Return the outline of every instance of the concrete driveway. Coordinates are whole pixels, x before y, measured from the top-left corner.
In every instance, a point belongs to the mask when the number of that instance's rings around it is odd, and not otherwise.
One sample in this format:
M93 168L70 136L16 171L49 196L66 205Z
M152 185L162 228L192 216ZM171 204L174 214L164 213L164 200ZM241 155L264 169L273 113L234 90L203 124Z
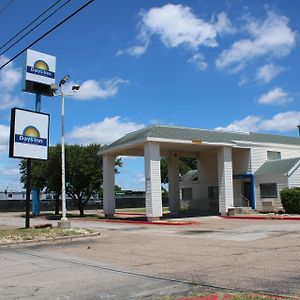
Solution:
M93 228L101 231L101 236L97 238L70 242L41 245L2 247L0 251L0 298L5 295L4 299L74 299L156 299L164 295L185 296L196 291L202 291L208 288L213 291L232 290L265 292L281 295L300 295L300 221L266 220L234 220L215 217L203 217L194 219L199 223L191 226L170 226L121 224L77 220L72 222L73 226ZM0 224L8 223L12 226L14 222L12 217L0 214ZM33 223L46 222L41 219L35 219ZM17 215L14 220L19 223Z

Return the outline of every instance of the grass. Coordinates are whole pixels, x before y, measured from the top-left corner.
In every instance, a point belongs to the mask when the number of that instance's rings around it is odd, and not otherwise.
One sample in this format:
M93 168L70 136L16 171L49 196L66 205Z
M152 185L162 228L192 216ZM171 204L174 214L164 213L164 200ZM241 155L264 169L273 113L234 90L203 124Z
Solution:
M78 235L83 235L94 232L94 231L87 229L73 228L69 229L57 228L42 228L38 229L32 228L27 229L6 229L0 230L0 243L5 243L17 241L36 240L41 240L50 238L63 237Z
M236 294L232 294L230 300L276 300L293 299L291 298L286 298L273 296L261 295L254 295ZM194 296L187 296L187 298L189 298L192 300L193 298L206 297L212 296L212 294L210 293L196 293L192 295ZM174 300L182 298L186 298L185 297L181 297L179 298L171 296L164 296L166 297L156 298L154 299L157 300ZM221 293L219 294L217 294L219 300L226 299L230 299L226 297L225 298L225 294Z
M233 296L232 300L268 300L266 299L270 300L274 300L278 299L282 300L285 298L279 297L264 296L260 296L252 295L254 296L248 295L233 295Z

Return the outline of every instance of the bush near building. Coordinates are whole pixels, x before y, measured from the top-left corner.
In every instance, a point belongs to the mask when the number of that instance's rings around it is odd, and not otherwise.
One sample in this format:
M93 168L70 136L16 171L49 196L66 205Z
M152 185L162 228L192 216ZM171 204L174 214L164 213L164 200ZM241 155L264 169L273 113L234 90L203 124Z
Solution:
M300 188L285 188L280 192L281 200L283 207L286 213L296 214L300 214Z

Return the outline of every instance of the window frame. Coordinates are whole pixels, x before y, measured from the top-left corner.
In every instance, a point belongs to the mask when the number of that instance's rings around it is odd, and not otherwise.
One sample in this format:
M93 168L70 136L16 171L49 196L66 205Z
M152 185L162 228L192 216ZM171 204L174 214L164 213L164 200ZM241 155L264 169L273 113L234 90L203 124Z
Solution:
M267 154L267 159L268 161L281 160L281 152L279 151L269 151L268 149ZM271 155L278 155L278 157L274 158L275 157L271 158L268 156Z
M260 186L260 197L263 198L278 198L278 190L277 183L261 183ZM272 188L274 189L272 192ZM275 190L274 188L275 186ZM275 191L276 189L276 193Z

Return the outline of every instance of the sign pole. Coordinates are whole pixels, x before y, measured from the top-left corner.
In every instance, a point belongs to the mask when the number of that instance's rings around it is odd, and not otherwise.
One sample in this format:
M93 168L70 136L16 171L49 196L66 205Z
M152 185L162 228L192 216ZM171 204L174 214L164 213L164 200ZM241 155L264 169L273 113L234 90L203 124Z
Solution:
M25 228L30 228L30 204L31 186L31 159L29 158L27 158L26 170L27 175L26 192L26 215ZM35 102L35 110L36 112L40 112L41 110L41 94L37 93L36 95ZM34 199L31 200L34 201Z
M37 93L36 95L35 110L36 112L40 112L41 110L41 94Z
M26 213L25 228L30 228L30 203L31 185L31 159L29 158L27 158L26 173L27 173L26 188Z

